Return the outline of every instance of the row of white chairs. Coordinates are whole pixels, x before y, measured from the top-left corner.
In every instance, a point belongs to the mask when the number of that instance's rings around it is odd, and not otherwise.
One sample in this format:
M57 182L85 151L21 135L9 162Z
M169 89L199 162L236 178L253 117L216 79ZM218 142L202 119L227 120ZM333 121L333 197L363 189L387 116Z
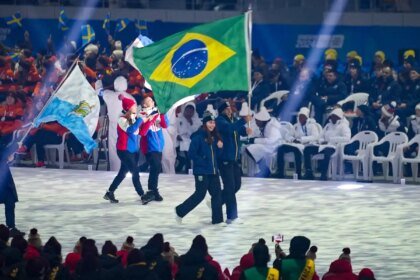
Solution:
M354 178L357 180L362 179L368 181L373 181L373 167L375 162L381 164L385 180L389 180L389 165L391 165L393 182L396 183L403 177L404 164L411 164L412 172L412 177L415 182L419 182L418 173L418 166L420 163L420 152L413 158L407 158L404 154L404 148L409 147L414 144L420 145L420 134L409 141L407 135L401 132L394 132L388 134L378 142L378 137L374 131L362 131L351 138L348 143L338 145L336 151L331 158L329 169L329 176L334 180L339 180L345 177L344 171L345 161L350 161L352 164ZM243 167L244 171L248 176L252 176L255 165L247 159L246 154L244 154ZM375 147L380 146L386 142L390 143L386 156L373 154ZM272 155L269 168L272 174L277 171L277 151ZM345 148L346 145L356 142L358 140L358 146L354 154L347 154ZM287 122L281 122L282 130L282 134L289 130L293 130L293 126ZM289 162L294 162L294 153L287 153L284 158L287 167ZM311 159L314 164L324 156L320 154L315 156ZM360 168L362 171L362 177L359 174ZM318 129L321 129L320 125Z

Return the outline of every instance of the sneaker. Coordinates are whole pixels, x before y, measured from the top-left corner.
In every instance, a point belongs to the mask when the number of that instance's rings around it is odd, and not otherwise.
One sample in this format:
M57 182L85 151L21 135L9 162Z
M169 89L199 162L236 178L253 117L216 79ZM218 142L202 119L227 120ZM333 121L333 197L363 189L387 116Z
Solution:
M155 200L155 197L153 193L149 192L146 193L146 194L141 197L142 203L144 205L148 204L150 202Z
M160 192L154 192L153 196L154 194L154 201L160 202L163 201L163 197L158 193Z
M175 209L175 219L178 224L182 224L182 217L179 216L176 211L176 207Z
M304 177L303 175L303 180L313 180L315 179L313 173L310 171L306 171Z
M10 234L10 237L13 238L17 236L25 236L25 234L26 233L22 232L15 227L14 228L10 228L9 230Z
M38 161L35 166L37 168L45 168L46 166L44 162L42 161Z
M114 193L107 191L103 198L106 200L108 200L112 203L117 203L120 201L115 198Z

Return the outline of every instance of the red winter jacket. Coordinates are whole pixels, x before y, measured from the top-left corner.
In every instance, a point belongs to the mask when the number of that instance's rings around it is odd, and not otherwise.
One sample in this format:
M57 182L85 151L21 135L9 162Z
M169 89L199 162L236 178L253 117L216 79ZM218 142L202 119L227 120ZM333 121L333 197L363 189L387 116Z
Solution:
M251 251L250 253L243 255L240 261L240 265L234 268L233 272L232 270L231 280L239 280L241 275L243 271L254 266L254 260L252 252Z
M207 262L217 270L218 274L218 280L226 280L226 279L219 263L213 259L210 255L207 255L206 260Z
M36 257L40 257L40 253L38 249L34 246L29 244L24 255L24 260L29 261L27 260L38 258Z
M322 280L356 280L359 278L352 271L352 267L350 262L348 260L340 259L331 263L330 266L329 271L323 276Z

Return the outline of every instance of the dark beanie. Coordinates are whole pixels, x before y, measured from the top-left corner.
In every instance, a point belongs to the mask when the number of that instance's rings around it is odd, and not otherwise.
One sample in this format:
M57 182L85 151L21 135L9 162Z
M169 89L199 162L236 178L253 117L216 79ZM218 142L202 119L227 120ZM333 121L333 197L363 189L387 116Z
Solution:
M304 257L310 246L310 239L304 236L297 236L293 237L290 243L290 255L292 255L294 257Z
M111 255L116 256L117 250L116 246L111 242L113 241L107 240L104 244L102 248L102 255Z
M228 103L227 101L222 103L218 106L218 113L220 114L228 107L230 107L229 101Z
M1 224L0 227L0 239L5 242L7 242L9 238L10 234L10 232L8 228L9 227L7 227L3 224Z
M206 241L206 239L201 235L197 235L193 240L191 247L191 249L195 249L203 253L207 254L208 252L208 247Z
M203 116L202 120L203 124L204 124L209 121L214 120L215 120L215 116L210 112L209 111L205 111L203 114Z
M264 239L260 239L256 245L254 247L252 251L253 256L254 260L256 266L260 267L262 266L266 266L270 258L269 250Z
M360 105L357 107L364 115L365 116L370 114L370 110L368 106L366 105Z

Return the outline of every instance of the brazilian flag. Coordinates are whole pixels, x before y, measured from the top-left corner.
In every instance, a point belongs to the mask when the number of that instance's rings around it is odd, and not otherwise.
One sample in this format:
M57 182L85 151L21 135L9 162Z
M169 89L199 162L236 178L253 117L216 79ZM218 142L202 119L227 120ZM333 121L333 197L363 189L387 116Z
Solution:
M212 92L224 90L239 90L248 91L249 48L248 27L248 12L247 14L201 25L175 34L142 48L133 48L133 59L135 64L152 88L157 104L161 111L165 112L176 102L184 97L207 92Z

